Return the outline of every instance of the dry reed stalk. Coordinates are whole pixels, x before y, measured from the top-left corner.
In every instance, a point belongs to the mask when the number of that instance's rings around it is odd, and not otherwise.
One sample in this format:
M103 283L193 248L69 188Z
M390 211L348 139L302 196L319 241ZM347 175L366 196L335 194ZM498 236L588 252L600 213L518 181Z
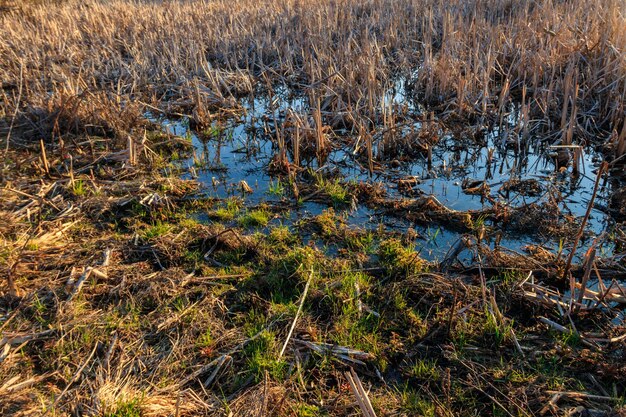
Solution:
M593 192L586 211L580 226L579 230L574 239L573 245L565 266L563 274L563 279L565 280L569 279L570 285L570 290L573 297L575 289L575 283L574 279L570 274L571 265L578 246L579 241L583 234L597 195L600 181L604 173L608 168L608 163L604 161L598 170L595 182Z
M316 153L319 166L323 165L323 162L325 150L325 139L323 130L320 98L315 96L314 102L314 106L312 110L315 127L316 149Z
M580 310L584 299L586 286L590 277L596 254L596 249L593 245L586 253L584 259L583 268L584 266L584 274L582 280L580 284L580 290L573 309L574 314L577 314ZM572 300L574 297L574 293L571 294Z
M283 356L296 325L298 319L303 307L313 276L313 270L310 270L308 279L305 286L298 309L295 316L289 331L287 337L279 354L279 360Z
M46 174L50 175L49 165L46 153L45 146L43 140L40 140L40 144L41 156L44 169Z
M362 412L365 417L376 417L376 414L373 408L366 391L364 389L360 379L352 367L349 372L345 372L344 374L350 385L352 391L356 398L357 403Z
M96 342L90 354L78 369L74 375L68 383L63 391L55 398L53 403L50 408L46 408L44 415L45 415L52 410L54 410L56 406L66 394L71 386L77 381L79 380L83 371L91 360L95 354L98 346L99 346L100 342Z
M17 100L15 105L13 113L7 134L6 138L5 151L5 155L9 152L10 140L14 125L19 109L22 99L23 90L24 70L22 61L20 61L19 80L20 80Z
M574 129L576 126L576 121L578 108L577 103L578 96L579 90L579 84L575 80L574 92L572 98L572 108L570 113L570 117L568 122L566 136L564 144L571 145L572 143ZM578 74L577 72L575 78L577 80Z
M296 126L296 130L292 145L293 147L292 151L293 153L293 161L296 166L300 166L300 126L298 123Z
M363 123L359 123L359 137L365 140L367 154L368 162L368 169L371 176L374 170L373 142L372 136L366 129Z

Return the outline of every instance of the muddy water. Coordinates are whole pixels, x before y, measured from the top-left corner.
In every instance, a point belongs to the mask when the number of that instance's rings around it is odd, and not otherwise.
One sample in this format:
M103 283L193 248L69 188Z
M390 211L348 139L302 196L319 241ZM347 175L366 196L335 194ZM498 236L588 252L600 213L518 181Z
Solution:
M370 174L364 166L355 160L351 149L334 149L320 168L315 160L309 165L313 170L338 171L347 180L382 184L390 197L397 199L410 198L398 191L397 181L409 177L415 178L412 195L433 195L448 208L459 211L474 210L492 207L493 201L504 202L512 207L533 203L543 204L550 196L561 195L559 206L563 212L581 218L587 209L593 190L599 158L592 154L582 155L579 175L571 176L571 168L560 174L556 169L552 151L538 143L521 152L495 129L485 134L481 143L461 143L450 134L444 132L438 144L433 147L430 165L425 155L390 165L380 173ZM267 128L275 118L280 119L288 108L306 113L307 108L303 98L276 98L270 107L267 99L258 98L242 102L246 109L245 115L215 127L215 137L208 140L201 140L189 127L185 120L159 120L167 131L174 135L191 137L195 150L195 157L184 161L187 178L196 178L205 185L207 195L223 198L235 195L244 197L247 205L253 206L263 203L278 203L282 198L274 191L280 179L271 177L267 171L268 164L276 149L267 134ZM365 229L380 229L403 232L412 227L420 234L415 247L427 260L441 260L460 237L459 233L440 225L417 225L399 216L386 216L363 205L340 211L350 227ZM556 251L561 243L537 230L530 233L504 233L498 245L521 252L527 244L540 245ZM606 213L608 189L601 187L587 226L590 236L597 235L611 228L611 219ZM275 221L288 225L299 219L319 214L328 206L313 202L305 202L286 217ZM530 193L514 191L504 192L503 187L511 180L525 181L537 189ZM465 189L474 184L487 185L490 189L491 202L480 195L468 194ZM600 256L611 256L613 249L611 243L606 243L599 250ZM242 195L240 181L245 181L252 189L251 193ZM394 92L387 99L396 102L403 102L403 95ZM577 253L583 253L593 239L585 239ZM419 113L419 107L411 105L411 111ZM421 129L420 122L415 122L414 130Z

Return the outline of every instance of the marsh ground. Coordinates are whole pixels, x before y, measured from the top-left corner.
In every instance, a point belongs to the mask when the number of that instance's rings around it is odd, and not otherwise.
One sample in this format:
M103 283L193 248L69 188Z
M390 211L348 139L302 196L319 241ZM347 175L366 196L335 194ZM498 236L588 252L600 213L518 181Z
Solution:
M624 180L626 77L625 5L618 1L366 1L89 1L2 2L0 9L0 131L3 141L0 198L0 332L0 411L3 415L186 416L205 415L294 416L367 415L370 405L377 415L402 416L623 416L626 401Z

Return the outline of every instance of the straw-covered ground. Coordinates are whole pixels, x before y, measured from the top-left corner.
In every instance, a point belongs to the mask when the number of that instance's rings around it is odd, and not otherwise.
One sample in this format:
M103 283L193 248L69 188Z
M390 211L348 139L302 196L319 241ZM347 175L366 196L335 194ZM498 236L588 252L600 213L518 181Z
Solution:
M626 329L624 322L626 264L621 254L626 246L623 175L626 150L626 6L620 0L393 0L40 1L0 1L0 410L2 416L343 416L626 416ZM367 170L378 171L436 146L440 129L405 130L418 116L425 126L444 126L464 141L481 141L481 131L497 129L509 147L559 145L554 168L575 176L579 152L595 151L605 160L595 174L615 190L607 208L616 224L576 262L568 256L579 243L587 219L562 216L557 204L514 210L498 206L478 212L456 212L427 196L393 201L374 183L354 183L312 172L331 149L348 148ZM154 114L185 118L202 139L212 140L221 133L214 126L246 112L241 100L263 95L271 106L279 85L306 98L307 106L267 119L265 135L277 153L268 169L285 184L269 190L281 203L254 205L246 204L247 182L230 198L217 198L199 184L180 160L195 155L189 138L173 136L153 121ZM343 213L359 203L421 222L448 224L465 237L441 262L426 262L415 250L416 231L364 230L348 226ZM485 246L484 237L499 227L538 228L538 224L563 240L558 254L537 246L526 255ZM292 209L310 199L329 205L321 214L293 222ZM398 84L420 110L384 99ZM594 249L609 238L615 255L604 258ZM473 253L471 264L456 260L461 251Z

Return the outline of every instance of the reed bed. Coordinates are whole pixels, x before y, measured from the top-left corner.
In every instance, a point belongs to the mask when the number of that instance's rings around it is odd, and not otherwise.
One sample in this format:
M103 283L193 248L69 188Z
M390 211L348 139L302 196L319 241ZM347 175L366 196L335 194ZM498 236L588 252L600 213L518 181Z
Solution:
M430 0L425 2L377 0L358 2L348 1L183 1L161 2L95 1L81 2L66 1L51 7L39 4L15 3L2 12L0 28L0 65L2 132L29 127L35 137L49 140L69 130L96 129L122 137L131 131L138 111L145 110L145 103L172 107L176 103L199 118L207 117L201 110L227 107L235 97L257 93L271 83L282 83L309 96L317 146L321 146L321 122L334 127L348 127L357 135L367 120L367 134L379 137L377 147L388 148L398 128L395 124L403 111L386 103L385 94L400 83L407 94L444 119L453 117L502 126L505 116L518 112L519 137L539 137L553 144L571 145L606 141L614 130L623 136L626 95L626 20L624 3L617 0L597 1Z

